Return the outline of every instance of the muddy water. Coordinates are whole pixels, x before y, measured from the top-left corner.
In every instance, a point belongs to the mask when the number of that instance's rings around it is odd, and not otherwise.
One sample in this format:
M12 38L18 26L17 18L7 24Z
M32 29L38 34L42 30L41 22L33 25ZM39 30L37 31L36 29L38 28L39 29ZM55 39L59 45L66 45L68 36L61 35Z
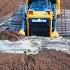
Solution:
M23 37L19 38L19 35L14 35L12 34L13 35L11 38L11 34L9 35L7 37L7 33L4 38L4 35L3 38L4 39L6 40L0 40L0 50L1 52L5 52L8 53L6 52L11 53L24 53L25 50L27 53L28 54L36 54L41 50L44 48L51 49L55 49L57 51L61 50L62 51L69 53L70 53L70 39L68 39L61 37L56 38L42 37L35 36L27 37ZM14 40L15 38L16 40L17 41Z

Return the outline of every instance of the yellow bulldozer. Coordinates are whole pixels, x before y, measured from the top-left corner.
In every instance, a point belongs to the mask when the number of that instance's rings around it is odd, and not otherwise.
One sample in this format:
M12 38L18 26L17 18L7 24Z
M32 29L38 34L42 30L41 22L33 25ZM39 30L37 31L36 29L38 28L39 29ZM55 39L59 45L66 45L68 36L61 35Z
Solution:
M57 16L60 16L61 12L60 14L60 0L26 0L25 2L25 6L22 7L21 10L22 8L21 17L22 18L21 21L22 21L21 24L19 31L18 29L19 33L20 34L30 36L34 35L39 36L45 36L54 37L58 37L59 35L59 34L56 27L57 27Z

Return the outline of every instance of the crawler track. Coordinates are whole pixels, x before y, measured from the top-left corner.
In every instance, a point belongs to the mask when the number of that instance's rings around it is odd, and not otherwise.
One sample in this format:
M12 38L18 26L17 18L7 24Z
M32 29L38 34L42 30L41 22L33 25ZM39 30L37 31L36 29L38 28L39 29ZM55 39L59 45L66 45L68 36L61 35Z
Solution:
M58 18L58 22L57 29L61 36L69 36L70 34L70 26L69 28L70 24L70 1L68 0L61 0L61 16Z

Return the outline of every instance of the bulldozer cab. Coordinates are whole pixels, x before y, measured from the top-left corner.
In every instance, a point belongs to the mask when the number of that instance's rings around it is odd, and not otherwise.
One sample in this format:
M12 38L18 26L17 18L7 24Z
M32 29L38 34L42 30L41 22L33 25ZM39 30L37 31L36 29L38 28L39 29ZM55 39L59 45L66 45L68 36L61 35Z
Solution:
M27 30L26 28L27 32L26 30L28 36L32 35L43 36L50 36L52 33L52 26L53 12L51 10L51 5L49 0L27 0L26 5L27 3Z
M29 37L31 35L44 36L51 36L53 31L53 19L54 13L53 13L51 4L50 0L26 0L26 10L27 8L26 17L27 15L26 20L27 24L26 29L26 33Z
M49 0L30 0L30 2L28 4L28 9L36 11L45 11L50 10L51 6L50 5Z
M56 3L57 5L57 10L56 8L57 12L57 14L59 17L61 13L60 12L60 0L26 0L27 10L30 9L30 10L39 11L45 11L43 10L47 11L52 10L51 4L52 4Z

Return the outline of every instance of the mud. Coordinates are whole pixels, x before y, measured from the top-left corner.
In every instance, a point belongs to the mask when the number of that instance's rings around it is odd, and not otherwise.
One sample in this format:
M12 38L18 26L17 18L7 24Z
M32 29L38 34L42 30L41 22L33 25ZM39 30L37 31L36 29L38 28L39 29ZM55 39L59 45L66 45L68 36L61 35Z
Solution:
M0 40L5 40L16 41L22 38L23 38L25 37L21 35L17 32L7 31L3 31L1 32L0 33Z
M20 54L3 54L5 53L0 54L0 70L70 70L70 55L66 53L59 51L44 49L43 50L38 53L39 54L33 55L28 55L24 54L26 55Z

